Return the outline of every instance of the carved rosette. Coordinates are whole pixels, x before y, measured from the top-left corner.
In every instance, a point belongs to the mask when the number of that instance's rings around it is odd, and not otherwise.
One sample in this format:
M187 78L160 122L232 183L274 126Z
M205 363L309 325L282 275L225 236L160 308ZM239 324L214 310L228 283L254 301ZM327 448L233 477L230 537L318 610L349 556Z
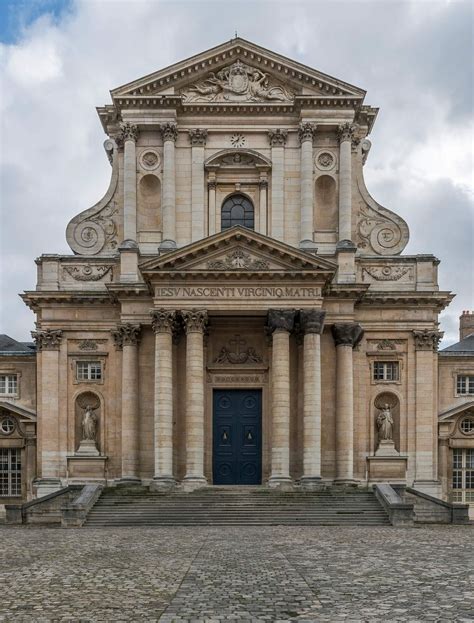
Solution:
M332 333L336 346L350 346L353 348L360 342L364 334L364 331L360 325L355 323L337 323L332 326Z
M284 310L270 309L268 311L266 328L267 334L272 334L279 331L292 332L295 326L296 310Z
M283 147L286 145L287 137L287 130L278 128L275 130L269 130L268 133L269 142L272 147Z
M309 140L312 141L316 130L316 124L309 122L301 122L299 126L298 134L300 142L301 143Z
M134 325L130 323L126 323L118 326L117 329L111 331L112 336L114 340L116 348L120 350L126 345L131 345L135 346L139 344L141 336L141 325Z
M163 141L171 141L176 142L177 136L178 135L177 124L172 122L168 122L160 125L160 131L162 135Z
M206 310L182 310L181 314L184 324L186 334L194 332L204 333L208 322L208 315Z
M155 333L172 333L174 328L176 317L176 312L162 309L158 310L151 310L150 312L152 319L152 328Z
M137 125L129 123L130 122L120 123L121 133L119 139L123 142L130 140L136 142L138 138L139 131Z
M300 310L299 317L299 325L301 330L304 334L311 333L322 334L324 328L324 324L326 313L325 311L317 310Z
M205 146L207 138L208 133L206 129L198 128L189 130L189 135L190 141L192 146Z
M338 131L339 142L347 141L351 141L355 138L355 134L358 128L357 124L352 124L347 122L339 126Z
M47 329L49 330L32 331L31 334L36 344L37 351L50 350L59 350L60 345L62 337L62 330L55 330Z
M432 351L437 352L439 343L443 336L443 332L424 329L426 330L414 330L413 333L415 344L415 350L420 351Z

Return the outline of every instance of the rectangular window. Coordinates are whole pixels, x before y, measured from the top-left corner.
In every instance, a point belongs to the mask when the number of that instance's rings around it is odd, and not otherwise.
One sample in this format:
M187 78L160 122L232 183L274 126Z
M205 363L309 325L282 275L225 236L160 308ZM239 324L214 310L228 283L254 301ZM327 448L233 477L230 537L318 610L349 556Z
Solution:
M7 395L13 395L17 394L18 388L18 380L16 374L0 374L0 394Z
M457 394L474 394L474 375L457 375Z
M399 381L399 362L384 362L376 361L373 365L373 379L377 381Z
M453 502L468 503L474 503L474 449L463 449L455 448L452 454L452 473L451 498Z
M102 379L102 366L101 362L95 361L81 361L76 363L76 377L78 381L93 381Z
M21 496L21 450L18 448L0 448L0 497Z

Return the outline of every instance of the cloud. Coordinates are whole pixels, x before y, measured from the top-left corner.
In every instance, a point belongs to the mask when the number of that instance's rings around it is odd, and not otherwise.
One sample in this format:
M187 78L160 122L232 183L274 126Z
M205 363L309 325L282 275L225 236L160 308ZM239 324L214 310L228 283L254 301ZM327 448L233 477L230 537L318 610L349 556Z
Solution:
M49 13L20 16L26 5L18 4L17 17L22 26L12 43L0 45L2 130L0 197L2 208L2 330L19 339L28 339L33 317L15 293L35 287L34 258L42 253L71 253L65 241L65 228L71 217L94 204L105 193L111 172L102 147L104 137L94 106L109 102L109 90L232 38L236 29L241 36L369 91L365 102L382 108L371 138L373 146L365 171L368 187L375 199L405 217L412 231L408 252L431 252L441 258L440 285L459 294L442 319L449 340L456 341L457 317L463 308L474 308L469 268L472 264L472 150L470 142L472 117L472 4L468 2L228 2L98 1L67 2L67 11L60 12L58 2L50 2Z

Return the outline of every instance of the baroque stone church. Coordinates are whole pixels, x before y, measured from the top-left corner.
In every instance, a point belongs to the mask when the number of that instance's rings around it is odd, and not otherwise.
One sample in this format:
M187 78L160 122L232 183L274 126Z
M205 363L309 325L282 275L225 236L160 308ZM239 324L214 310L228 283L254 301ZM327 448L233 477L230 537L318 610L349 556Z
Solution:
M37 454L33 494L44 495L72 482L143 483L159 490L179 485L189 490L206 485L239 484L316 488L322 484L365 485L381 482L406 484L435 495L448 496L452 448L473 448L471 436L452 444L452 437L463 437L455 419L473 405L467 390L460 403L444 398L443 443L439 438L438 315L453 296L438 289L437 260L433 255L404 255L410 232L403 218L374 201L364 183L363 170L371 145L368 138L379 110L365 103L365 90L237 38L111 91L112 103L97 109L107 139L104 145L111 167L110 187L100 201L71 220L65 233L73 255L42 255L37 261L37 290L24 293L24 301L37 315ZM463 367L468 388L474 394L474 380ZM447 374L447 384L462 363Z

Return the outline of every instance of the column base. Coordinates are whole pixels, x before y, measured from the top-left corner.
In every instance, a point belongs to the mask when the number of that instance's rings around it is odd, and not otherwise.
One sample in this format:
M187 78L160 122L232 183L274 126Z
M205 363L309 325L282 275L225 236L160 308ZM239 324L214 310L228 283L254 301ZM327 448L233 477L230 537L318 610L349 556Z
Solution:
M317 248L316 244L313 240L305 239L306 240L301 240L299 244L299 248L305 251L310 252L316 254L317 252Z
M357 487L359 483L359 481L354 479L344 478L338 478L333 481L333 485L335 486L350 487Z
M123 477L115 481L115 486L119 487L140 486L142 483L141 479L137 477L130 476L128 477Z
M271 476L268 481L268 486L271 488L281 490L294 490L294 481L289 477Z
M165 493L172 490L176 487L176 481L173 477L169 476L169 477L164 476L162 477L156 477L150 482L149 486L150 492L161 492Z
M164 252L165 251L171 251L176 249L177 245L175 241L169 239L165 239L160 243L159 247L158 247L160 251Z
M182 485L185 492L190 492L207 486L207 480L203 475L202 477L196 476L187 476L182 480Z
M300 480L300 484L302 489L309 491L318 491L323 490L327 487L323 483L321 477L303 476Z

